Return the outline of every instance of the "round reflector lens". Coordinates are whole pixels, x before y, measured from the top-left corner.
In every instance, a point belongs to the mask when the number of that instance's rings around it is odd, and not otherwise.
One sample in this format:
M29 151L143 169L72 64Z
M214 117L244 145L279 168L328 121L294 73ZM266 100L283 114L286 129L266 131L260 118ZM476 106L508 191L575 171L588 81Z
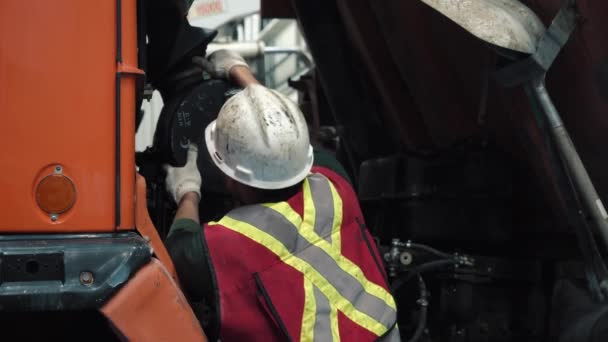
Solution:
M42 179L37 186L35 194L37 203L41 209L48 213L55 214L63 213L68 210L74 205L76 197L76 190L72 181L67 177L61 174L51 174Z

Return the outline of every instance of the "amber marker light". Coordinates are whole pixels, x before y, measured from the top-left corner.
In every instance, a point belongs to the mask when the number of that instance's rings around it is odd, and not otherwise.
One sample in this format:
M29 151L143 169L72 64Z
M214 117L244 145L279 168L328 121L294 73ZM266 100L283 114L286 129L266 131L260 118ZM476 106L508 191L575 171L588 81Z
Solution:
M66 212L74 205L76 198L76 189L74 184L71 179L62 174L62 167L56 166L54 175L53 173L41 179L36 188L35 195L37 203L42 210L50 214L60 214Z

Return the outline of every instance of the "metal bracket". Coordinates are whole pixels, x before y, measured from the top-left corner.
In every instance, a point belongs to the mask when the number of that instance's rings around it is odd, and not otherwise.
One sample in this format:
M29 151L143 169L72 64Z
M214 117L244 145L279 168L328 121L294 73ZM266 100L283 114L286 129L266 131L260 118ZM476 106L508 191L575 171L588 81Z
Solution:
M514 62L496 72L495 76L498 82L505 87L514 87L538 78L545 74L549 69L562 49L569 39L577 24L578 13L575 0L567 0L558 13L545 33L539 41L536 52L525 59Z

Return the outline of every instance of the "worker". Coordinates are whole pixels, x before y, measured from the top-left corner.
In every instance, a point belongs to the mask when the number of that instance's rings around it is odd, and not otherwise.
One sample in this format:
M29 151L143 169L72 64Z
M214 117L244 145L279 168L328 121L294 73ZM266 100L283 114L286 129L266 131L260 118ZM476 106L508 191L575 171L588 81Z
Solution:
M179 207L165 243L174 262L184 291L190 300L211 303L211 325L205 327L210 338L225 341L271 341L275 340L326 341L399 341L399 333L396 327L396 304L388 289L384 271L374 242L366 228L356 196L342 167L326 152L315 161L315 153L309 141L308 128L302 113L293 102L283 95L260 85L242 58L233 51L219 50L206 59L195 60L212 76L228 79L244 89L226 101L215 121L211 122L205 130L206 148L216 166L225 174L226 187L239 205L218 221L200 225L198 212L202 179L196 164L198 148L190 146L187 163L183 168L167 167L166 187Z

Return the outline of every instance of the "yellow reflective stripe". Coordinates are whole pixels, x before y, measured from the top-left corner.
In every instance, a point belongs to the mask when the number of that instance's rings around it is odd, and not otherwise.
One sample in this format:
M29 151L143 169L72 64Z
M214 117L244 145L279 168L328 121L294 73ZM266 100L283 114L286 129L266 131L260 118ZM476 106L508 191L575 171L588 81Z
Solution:
M319 290L329 299L330 303L334 303L337 309L344 313L350 320L379 336L383 335L388 329L374 318L356 309L353 304L341 295L334 286L327 281L315 268L305 261L290 253L288 249L282 243L272 236L265 232L247 223L224 216L218 223L229 229L241 234L262 245L279 257L282 261L297 270L306 275Z
M340 268L354 277L361 285L367 293L376 297L386 303L386 305L396 310L396 306L392 295L382 287L367 279L361 269L355 264L341 254L336 253L336 251L332 249L329 243L324 240L320 240L316 245L323 250L335 260ZM310 241L310 237L305 236L305 234L302 234L306 240Z
M354 277L361 285L366 292L376 297L386 303L386 305L396 310L396 305L391 294L382 287L367 279L360 267L345 257L328 242L320 237L314 230L314 216L305 216L302 222L302 228L299 232L310 244L314 244L323 250L333 259L334 259L340 268ZM297 227L299 216L286 202L280 202L286 204L274 204L269 207L283 215L289 221ZM311 204L310 187L307 191L306 181L304 187L304 203L305 207ZM338 232L342 223L342 210L340 205L339 215L341 216L333 222L339 224ZM340 197L333 191L337 191L331 185L333 198ZM312 226L303 223L308 221L312 219ZM338 212L334 212L336 217Z
M314 331L316 315L316 302L313 285L311 281L304 277L304 300L305 298L303 313L300 338L302 342L314 341Z
M341 241L340 230L342 222L342 201L332 183L327 180L332 195L333 211L333 220L331 234L331 244L337 251L337 253L341 253ZM304 227L301 227L307 232L311 231L311 236L314 236L319 239L322 239L314 230L316 215L316 211L308 178L306 178L303 185L303 199L304 197L303 221ZM280 213L284 214L286 213L282 212Z
M343 214L343 206L341 198L332 183L328 181L333 201L334 213L332 231L332 244L337 251L337 253L341 253L341 230Z
M304 201L303 208L303 219L302 224L300 227L300 234L304 231L314 234L318 236L314 231L314 227L316 214L316 210L312 200L309 178L305 178L303 185L303 197ZM320 235L318 238L321 239Z
M330 303L330 308L331 306L330 315L330 322L332 338L333 341L336 342L340 341L339 327L338 324L338 310L335 305L331 302Z
M267 204L263 205L274 210L280 214L284 217L293 225L299 230L302 224L302 219L299 214L292 209L290 205L286 202L277 202L279 203Z

